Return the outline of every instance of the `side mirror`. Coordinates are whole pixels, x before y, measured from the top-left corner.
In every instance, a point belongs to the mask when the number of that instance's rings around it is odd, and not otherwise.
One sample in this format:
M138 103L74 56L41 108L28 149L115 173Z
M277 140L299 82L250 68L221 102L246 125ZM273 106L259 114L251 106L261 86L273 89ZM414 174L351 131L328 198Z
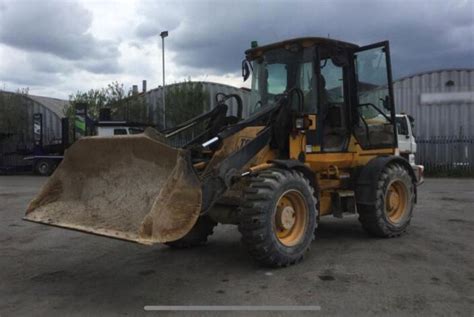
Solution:
M245 81L249 78L251 71L252 67L249 61L245 59L242 62L242 73L243 81Z

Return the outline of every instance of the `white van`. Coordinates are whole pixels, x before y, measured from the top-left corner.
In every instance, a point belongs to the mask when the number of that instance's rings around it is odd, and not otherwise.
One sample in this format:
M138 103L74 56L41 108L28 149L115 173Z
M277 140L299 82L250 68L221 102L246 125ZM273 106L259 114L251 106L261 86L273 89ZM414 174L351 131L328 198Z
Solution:
M414 134L414 119L409 115L401 113L402 114L396 114L396 122L399 154L407 159L412 166L418 179L418 183L421 184L424 180L423 176L424 166L416 164L415 156L417 149L416 140Z
M143 133L145 128L139 127L135 127L127 126L127 123L124 121L99 121L96 127L98 136L104 136L125 135L129 135Z

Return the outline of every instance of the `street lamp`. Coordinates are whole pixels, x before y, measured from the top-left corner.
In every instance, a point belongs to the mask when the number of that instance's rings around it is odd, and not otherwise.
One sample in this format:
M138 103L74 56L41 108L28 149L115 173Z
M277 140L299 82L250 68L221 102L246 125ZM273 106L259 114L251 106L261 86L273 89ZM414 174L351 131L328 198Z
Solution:
M160 37L162 38L162 69L163 83L162 94L163 114L163 125L166 130L166 113L165 94L165 53L164 40L168 35L168 31L164 31L160 33Z

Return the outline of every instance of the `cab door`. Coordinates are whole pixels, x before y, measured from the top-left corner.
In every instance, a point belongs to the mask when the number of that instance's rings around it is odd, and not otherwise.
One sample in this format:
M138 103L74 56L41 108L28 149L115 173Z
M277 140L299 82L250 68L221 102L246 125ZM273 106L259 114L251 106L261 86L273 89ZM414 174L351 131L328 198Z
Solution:
M313 130L306 131L306 162L310 165L313 170L320 171L330 169L343 169L349 167L352 163L354 159L354 154L349 151L349 144L351 132L350 115L350 105L349 82L353 75L350 59L351 57L350 52L344 51L337 54L332 50L325 48L320 48L317 60L318 60L314 91L317 91L318 107L317 116Z
M397 144L394 107L391 68L390 62L389 45L387 41L362 47L355 51L353 56L355 75L355 104L353 110L354 133L360 146L364 149L397 148Z
M348 127L348 104L345 86L346 86L348 69L347 65L336 64L331 57L321 59L320 68L319 84L320 104L319 110L320 120L320 128L322 136L322 144L321 151L326 153L331 152L337 153L346 151L350 135Z

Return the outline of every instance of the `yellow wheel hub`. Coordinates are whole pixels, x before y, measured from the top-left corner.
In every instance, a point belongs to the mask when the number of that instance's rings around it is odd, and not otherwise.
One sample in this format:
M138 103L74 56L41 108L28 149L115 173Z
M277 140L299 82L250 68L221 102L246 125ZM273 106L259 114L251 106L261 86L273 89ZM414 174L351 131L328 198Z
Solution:
M296 221L295 217L295 213L294 209L290 206L287 206L283 207L278 207L277 210L278 215L277 216L276 220L279 227L284 229L287 230L291 229L294 225Z
M385 211L388 217L391 222L396 223L400 221L405 213L408 205L408 191L404 183L398 180L394 180L389 186L385 198Z
M282 194L278 200L275 212L274 227L277 238L284 246L294 246L301 240L304 235L309 217L308 213L309 213L305 200L301 193L295 190L289 190Z

